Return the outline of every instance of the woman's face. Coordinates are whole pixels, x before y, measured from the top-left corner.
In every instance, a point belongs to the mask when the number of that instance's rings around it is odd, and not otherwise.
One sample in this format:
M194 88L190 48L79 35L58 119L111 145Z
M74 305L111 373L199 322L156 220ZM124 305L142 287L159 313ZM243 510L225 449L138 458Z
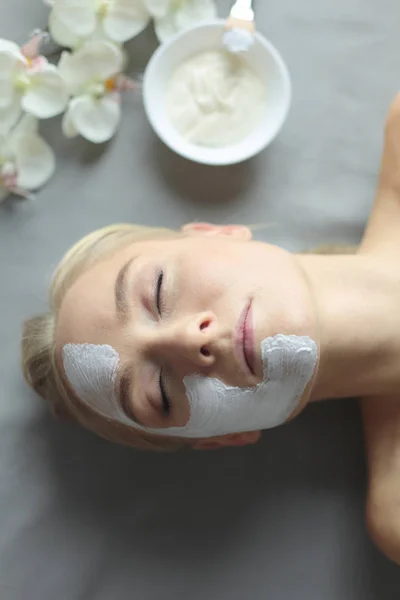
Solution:
M120 354L120 369L117 381L117 397L125 413L132 421L146 427L161 429L185 425L189 418L189 405L183 382L184 377L195 373L219 379L228 385L243 387L254 386L264 378L260 344L266 337L278 334L315 335L314 313L306 282L294 256L276 247L250 241L251 233L245 228L233 226L225 227L197 224L185 228L186 235L175 239L135 242L84 273L67 292L60 310L56 340L59 353L66 343L109 344ZM233 443L244 443L258 440L258 433L234 437Z

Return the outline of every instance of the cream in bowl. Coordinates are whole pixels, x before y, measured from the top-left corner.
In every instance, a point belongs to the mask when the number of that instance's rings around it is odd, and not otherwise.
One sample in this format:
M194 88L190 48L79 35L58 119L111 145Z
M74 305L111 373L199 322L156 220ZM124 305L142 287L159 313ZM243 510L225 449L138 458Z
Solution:
M245 54L239 55L227 52L223 47L224 21L201 25L178 35L155 52L145 72L143 90L145 107L151 125L160 138L173 150L185 158L201 163L213 165L226 165L244 161L264 149L278 134L287 116L291 98L291 87L288 71L278 52L264 37L257 32L254 45Z
M216 148L239 143L251 133L260 123L264 112L268 97L266 85L251 68L243 58L222 49L202 52L191 57L175 69L167 83L165 96L167 115L175 129L190 143L203 146Z

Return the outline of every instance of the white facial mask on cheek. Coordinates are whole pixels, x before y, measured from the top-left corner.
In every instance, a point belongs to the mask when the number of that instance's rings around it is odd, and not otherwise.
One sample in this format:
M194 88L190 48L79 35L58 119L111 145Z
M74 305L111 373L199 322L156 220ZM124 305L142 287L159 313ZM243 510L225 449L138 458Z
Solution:
M184 379L190 407L190 417L186 426L161 429L144 428L133 423L123 412L115 396L115 384L119 363L119 355L112 347L105 345L77 344L68 344L63 349L63 361L66 377L79 398L96 411L106 417L147 432L165 436L189 438L204 438L227 434L266 429L277 426L285 422L295 409L316 368L318 352L315 342L308 337L278 335L264 340L261 345L264 374L264 380L254 388L240 388L227 386L219 380L195 375Z
M233 433L256 431L275 427L284 423L294 411L314 373L317 364L318 352L315 342L308 337L278 335L272 338L266 338L261 344L264 373L263 381L254 388L241 388L227 386L219 380L197 376L186 377L184 383L190 400L191 416L185 428L185 437L210 437Z

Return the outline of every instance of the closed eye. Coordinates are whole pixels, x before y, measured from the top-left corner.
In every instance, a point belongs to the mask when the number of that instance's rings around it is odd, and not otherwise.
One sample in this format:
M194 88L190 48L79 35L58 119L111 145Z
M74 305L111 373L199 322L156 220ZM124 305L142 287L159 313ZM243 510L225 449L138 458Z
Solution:
M165 416L169 416L171 408L171 402L166 392L163 382L162 371L160 373L159 380L159 384L161 395L163 412Z
M156 283L155 296L157 311L160 316L162 316L163 310L163 287L164 273L162 270L158 275ZM163 373L161 369L159 379L159 385L162 403L162 407L163 413L166 417L170 414L171 404L170 400L165 389L163 379Z
M162 316L162 303L163 297L162 299L163 283L164 274L162 270L159 275L157 280L156 291L156 304L157 310L160 316Z

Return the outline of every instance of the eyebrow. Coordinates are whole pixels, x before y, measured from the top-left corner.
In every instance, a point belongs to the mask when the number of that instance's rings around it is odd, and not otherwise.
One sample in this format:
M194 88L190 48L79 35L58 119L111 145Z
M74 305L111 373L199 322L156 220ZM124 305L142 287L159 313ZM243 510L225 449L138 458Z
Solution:
M116 311L118 319L123 323L125 322L130 311L130 304L128 300L126 281L127 283L127 275L131 264L135 261L137 257L132 257L123 265L118 274L116 278L115 285L115 297Z

